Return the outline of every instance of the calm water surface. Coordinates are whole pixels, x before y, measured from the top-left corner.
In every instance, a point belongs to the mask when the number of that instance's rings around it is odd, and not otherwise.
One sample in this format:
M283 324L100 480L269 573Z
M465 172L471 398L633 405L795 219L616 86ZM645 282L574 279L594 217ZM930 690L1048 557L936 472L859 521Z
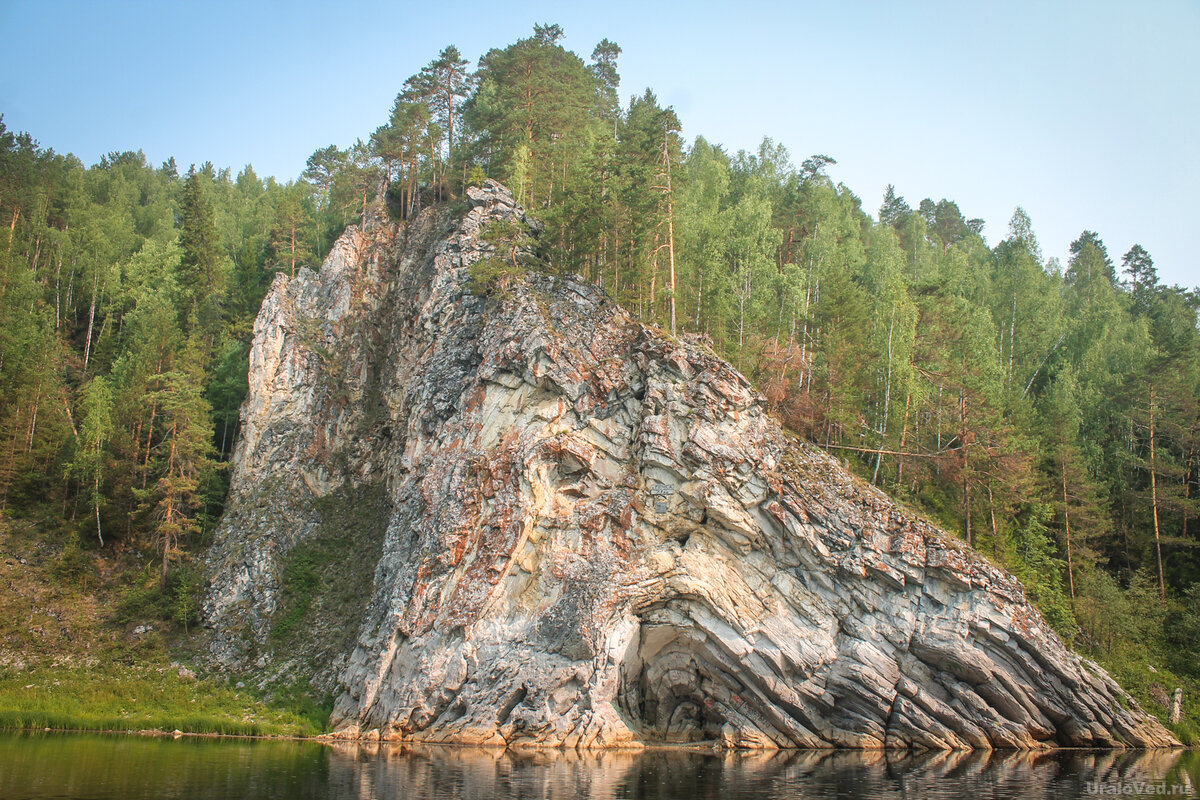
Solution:
M1116 797L1200 797L1200 751L1136 752L1059 751L1040 755L1012 753L945 753L918 755L836 751L719 755L672 751L635 754L610 752L584 755L553 753L524 754L464 748L327 746L318 743L58 734L0 734L0 798L81 798L139 800L166 798L306 798L428 800L619 798L646 800L740 800L744 798L931 798L1010 799Z

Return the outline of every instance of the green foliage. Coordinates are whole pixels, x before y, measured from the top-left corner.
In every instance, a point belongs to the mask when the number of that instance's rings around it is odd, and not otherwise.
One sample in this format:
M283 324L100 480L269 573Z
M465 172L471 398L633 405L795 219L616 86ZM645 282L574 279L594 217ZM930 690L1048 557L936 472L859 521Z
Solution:
M1200 682L1200 584L1193 584L1174 607L1168 613L1163 622L1165 642L1168 646L1170 666L1176 671Z
M150 623L162 630L171 630L173 625L185 634L199 622L199 607L203 585L201 564L190 558L183 561L169 573L165 588L152 562L127 575L125 584L119 588L108 618L109 623L123 627Z
M579 57L556 44L557 36L534 35L503 49L492 49L481 58L476 76L478 90L464 103L463 117L476 137L472 153L486 164L487 173L499 176L528 208L544 207L552 201L562 171L580 163L575 157L588 143L588 132L602 103L596 78ZM566 189L558 185L558 193Z
M329 556L330 547L306 544L293 549L288 557L282 573L279 609L270 634L276 640L285 641L294 635L299 627L306 619L311 609L314 594L322 588L319 569ZM339 542L342 547L347 543Z
M1053 514L1052 508L1047 504L1038 504L1030 507L1021 521L1012 529L1008 543L1011 550L1008 562L1027 587L1031 598L1051 626L1069 643L1075 639L1078 628L1063 578L1064 564L1057 556L1057 546L1047 526Z
M78 537L70 536L61 551L51 564L48 571L51 576L67 585L76 586L85 591L98 581L98 572L94 553L90 551L80 542Z
M1081 633L1075 644L1085 654L1099 662L1143 707L1167 721L1171 696L1177 687L1184 690L1183 718L1179 724L1169 726L1185 744L1195 744L1200 726L1200 682L1195 670L1195 639L1187 640L1197 617L1193 595L1164 607L1160 604L1156 574L1145 569L1134 576L1127 587L1123 587L1104 571L1090 568L1079 573L1080 594L1075 607Z
M205 321L213 320L216 313L214 306L224 288L228 270L228 260L220 250L213 206L209 195L211 178L205 170L198 172L192 169L184 182L180 207L181 220L179 238L182 253L179 265L180 284L184 292L180 317L186 322L195 317Z
M128 582L121 590L113 607L110 619L114 624L123 625L140 624L149 621L169 621L171 617L168 598L164 593L158 581L144 573L135 577L127 578Z
M470 276L469 289L475 294L487 294L502 286L510 279L526 273L531 266L542 266L531 254L534 243L527 226L518 219L495 220L481 233L481 240L489 245L494 254L480 259L470 266Z
M81 404L82 420L79 433L75 442L75 458L67 465L66 475L77 479L84 488L96 517L96 530L99 541L103 544L100 522L100 508L104 501L102 490L107 443L113 434L113 397L107 381L98 375L90 381L84 391Z
M0 673L0 728L129 731L152 730L249 736L268 735L314 735L323 731L329 714L306 697L295 711L289 704L296 698L289 694L267 702L255 691L234 689L213 678L189 679L179 676L177 667L163 663L146 662L131 666L109 663L86 667L61 667Z
M172 574L168 587L170 616L172 621L183 627L185 632L199 623L201 592L203 588L203 576L199 565L194 562L189 562L175 570Z

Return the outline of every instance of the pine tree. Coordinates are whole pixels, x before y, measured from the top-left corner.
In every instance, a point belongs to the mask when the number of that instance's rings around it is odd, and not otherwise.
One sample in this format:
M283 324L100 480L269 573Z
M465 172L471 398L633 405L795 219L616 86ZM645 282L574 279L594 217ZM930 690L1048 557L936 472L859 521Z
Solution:
M202 393L202 380L195 344L189 346L176 369L156 376L158 390L154 393L163 433L155 448L151 470L157 477L150 491L143 494L144 502L151 508L152 529L161 558L160 587L166 589L170 562L179 556L181 543L201 531L199 513L203 507L202 478L219 466L213 457L211 410Z
M308 192L303 184L292 182L280 189L271 230L269 243L271 254L268 264L277 271L286 271L288 275L294 277L298 267L307 266L310 261L312 250L310 230L310 216L305 208Z
M214 302L224 288L226 263L219 249L212 203L206 190L204 173L196 171L193 166L184 182L180 206L180 224L179 237L181 252L179 269L182 292L181 318L187 320L200 312L202 305Z

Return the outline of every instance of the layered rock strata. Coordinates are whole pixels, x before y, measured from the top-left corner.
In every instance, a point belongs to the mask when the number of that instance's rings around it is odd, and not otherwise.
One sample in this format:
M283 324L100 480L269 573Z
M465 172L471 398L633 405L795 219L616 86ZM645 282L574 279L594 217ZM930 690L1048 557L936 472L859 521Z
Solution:
M329 552L374 570L360 585L337 587L362 601L341 606L341 629L325 620L314 679L339 691L331 723L343 737L480 744L591 747L710 740L737 747L1040 748L1055 745L1171 746L1175 740L1101 669L1070 652L1027 601L1016 579L854 477L830 456L783 433L745 378L700 343L639 324L595 287L576 279L529 275L482 295L473 289L470 266L481 259L512 259L480 232L497 222L536 229L502 186L469 190L470 210L456 222L437 209L404 226L379 220L344 234L319 273L276 278L256 323L250 377L227 512L211 554L205 616L213 632L213 658L231 668L272 665L296 656L279 647L278 625L303 626L288 588L296 553ZM334 654L327 645L340 629L347 645Z

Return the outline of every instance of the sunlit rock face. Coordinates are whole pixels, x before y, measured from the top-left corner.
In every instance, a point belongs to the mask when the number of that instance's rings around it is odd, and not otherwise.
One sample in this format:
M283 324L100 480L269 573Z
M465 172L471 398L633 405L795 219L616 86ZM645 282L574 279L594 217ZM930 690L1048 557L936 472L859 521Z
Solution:
M480 233L496 220L533 226L503 186L469 190L470 210L456 222L436 209L403 226L379 220L344 234L319 273L277 278L256 322L250 376L227 513L211 554L205 616L213 632L213 658L228 667L273 670L306 660L317 684L337 688L333 727L344 738L574 747L713 741L732 747L1038 748L1055 745L1170 745L1175 741L1099 668L1070 652L1028 603L1017 580L855 478L825 453L784 435L746 379L697 341L641 325L595 287L571 278L527 277L482 296L471 291L469 265L494 251ZM320 554L312 597L297 599L295 553Z

